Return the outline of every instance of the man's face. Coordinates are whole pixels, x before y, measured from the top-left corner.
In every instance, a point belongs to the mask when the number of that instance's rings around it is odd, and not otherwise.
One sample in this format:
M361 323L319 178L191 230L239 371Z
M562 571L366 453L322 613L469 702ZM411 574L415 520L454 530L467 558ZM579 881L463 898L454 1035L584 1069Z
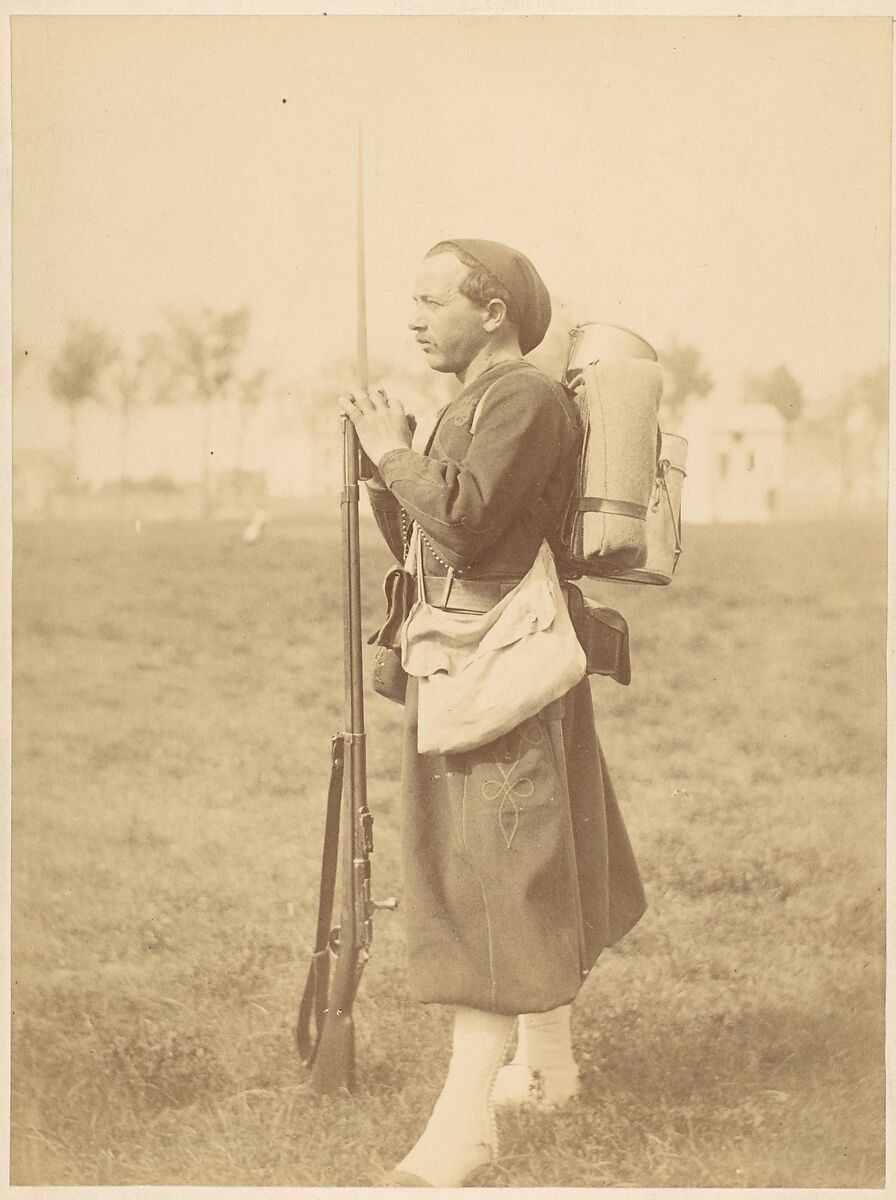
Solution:
M467 273L467 268L452 253L439 253L424 260L416 277L414 287L414 314L409 324L433 369L442 372L462 373L489 338L482 324L488 319L488 312L460 293L459 288Z

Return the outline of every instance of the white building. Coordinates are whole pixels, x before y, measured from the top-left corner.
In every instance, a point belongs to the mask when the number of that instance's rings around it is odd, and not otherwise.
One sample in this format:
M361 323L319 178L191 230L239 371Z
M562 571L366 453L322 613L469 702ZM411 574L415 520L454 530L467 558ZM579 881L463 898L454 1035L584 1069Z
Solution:
M691 402L675 431L688 440L687 477L684 488L683 519L694 523L767 521L780 514L782 488L785 482L787 423L777 409L767 403L744 403L710 397Z

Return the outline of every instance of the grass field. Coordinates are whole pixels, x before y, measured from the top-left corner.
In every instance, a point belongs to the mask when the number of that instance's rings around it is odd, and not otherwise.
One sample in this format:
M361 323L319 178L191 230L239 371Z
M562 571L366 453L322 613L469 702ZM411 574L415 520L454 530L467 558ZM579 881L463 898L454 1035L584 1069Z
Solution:
M16 1184L371 1185L409 1149L439 1088L448 1054L449 1012L410 1001L403 970L403 916L382 914L357 1007L359 1090L352 1098L309 1096L293 1047L292 1028L314 922L330 735L342 725L337 512L272 526L249 548L229 525L30 524L16 529L14 599L12 1183ZM882 524L692 528L673 588L604 587L595 592L627 615L634 636L632 687L595 682L598 725L648 890L649 912L625 941L602 958L576 1005L573 1026L585 1084L581 1102L551 1116L502 1116L502 1160L475 1180L483 1186L882 1187L884 1142L883 1001L885 531ZM375 894L399 893L396 759L401 710L372 695L368 702L370 796L376 819ZM378 624L386 553L364 525L366 630Z

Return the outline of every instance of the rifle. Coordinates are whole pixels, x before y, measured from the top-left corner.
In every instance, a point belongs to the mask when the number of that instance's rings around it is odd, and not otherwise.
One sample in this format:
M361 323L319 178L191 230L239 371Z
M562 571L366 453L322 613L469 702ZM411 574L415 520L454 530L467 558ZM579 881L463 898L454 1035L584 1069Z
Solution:
M393 897L383 901L372 900L370 859L373 849L373 818L366 801L366 740L364 720L359 527L359 482L363 455L353 424L343 415L342 572L346 730L333 736L316 938L296 1028L298 1050L316 1092L330 1093L342 1088L355 1089L355 1059L353 1003L371 949L373 912L381 908L395 910L398 901ZM368 390L366 335L366 298L363 227L363 161L360 129L358 149L358 198L357 281L358 286L357 371L361 390ZM331 928L338 859L341 870L341 912L338 926ZM335 970L331 984L330 971L335 959Z

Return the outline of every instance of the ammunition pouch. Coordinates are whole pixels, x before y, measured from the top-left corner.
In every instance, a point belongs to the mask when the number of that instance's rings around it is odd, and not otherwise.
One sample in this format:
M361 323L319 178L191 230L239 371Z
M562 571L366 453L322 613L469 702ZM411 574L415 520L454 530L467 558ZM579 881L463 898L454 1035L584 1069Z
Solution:
M415 590L414 577L402 567L396 565L386 574L383 585L387 603L387 615L384 623L368 640L368 644L377 644L373 673L373 686L376 693L399 704L405 703L407 676L402 666L400 644L400 630L414 600Z
M415 589L414 577L401 566L394 566L385 576L383 586L387 604L387 616L382 626L368 638L368 644L377 644L382 647L394 648L400 645L400 631L414 601Z
M373 686L376 693L399 704L405 704L408 677L402 665L400 649L380 645L375 654L373 673Z
M586 655L588 673L609 676L622 685L629 685L631 678L631 672L628 628L626 620L615 610L597 604L584 597L580 589L573 585L568 585L568 604L573 626Z

